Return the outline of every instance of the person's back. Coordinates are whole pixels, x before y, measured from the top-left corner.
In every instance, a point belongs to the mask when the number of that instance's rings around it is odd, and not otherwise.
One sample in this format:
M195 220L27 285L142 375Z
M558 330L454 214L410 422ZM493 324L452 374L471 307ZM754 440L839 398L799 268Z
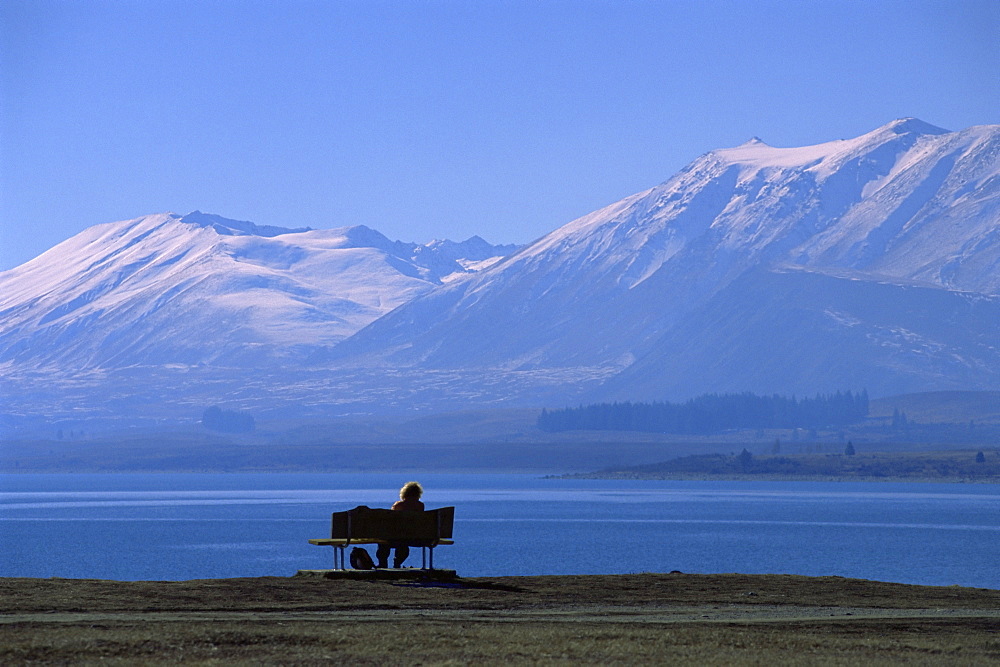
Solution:
M392 510L413 511L424 511L425 507L423 502L417 498L413 497L409 497L395 502L392 507Z
M392 506L391 510L408 511L424 511L424 504L420 499L424 490L418 482L408 482L400 489L400 500L395 502ZM409 554L409 546L404 544L380 544L376 553L378 561L377 567L385 569L388 565L388 559L391 549L395 548L394 568L400 568Z

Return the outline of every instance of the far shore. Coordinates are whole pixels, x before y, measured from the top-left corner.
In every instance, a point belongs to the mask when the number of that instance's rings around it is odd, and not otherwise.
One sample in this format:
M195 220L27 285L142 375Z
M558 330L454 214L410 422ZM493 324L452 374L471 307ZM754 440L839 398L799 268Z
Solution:
M646 474L620 472L594 472L592 473L574 473L559 475L547 475L546 478L555 479L630 480L673 481L734 481L807 482L856 483L924 483L947 484L1000 484L1000 478L928 477L876 476L830 476L755 474L706 474L684 473Z
M918 452L883 451L843 454L818 453L804 454L753 454L745 449L738 454L711 454L691 455L645 465L612 468L586 473L567 474L559 477L573 479L686 480L857 482L979 483L1000 484L1000 451L994 448L983 450L922 451Z

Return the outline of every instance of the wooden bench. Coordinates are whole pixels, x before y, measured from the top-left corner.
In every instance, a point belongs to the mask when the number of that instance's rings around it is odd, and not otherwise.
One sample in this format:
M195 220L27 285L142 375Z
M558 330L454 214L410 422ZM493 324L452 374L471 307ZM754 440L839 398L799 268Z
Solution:
M310 539L309 544L334 547L334 569L346 570L345 550L349 546L368 544L421 547L422 569L433 569L433 551L436 546L454 544L452 537L455 507L447 507L423 511L405 511L369 508L362 506L348 511L334 512L331 518L331 538Z

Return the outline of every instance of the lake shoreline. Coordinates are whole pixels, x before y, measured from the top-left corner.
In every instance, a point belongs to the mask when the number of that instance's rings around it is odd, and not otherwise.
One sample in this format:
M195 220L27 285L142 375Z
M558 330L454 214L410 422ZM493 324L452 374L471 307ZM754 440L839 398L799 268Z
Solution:
M858 453L851 446L845 454L816 453L796 454L754 454L745 449L737 454L696 454L644 465L608 468L582 473L574 473L558 476L563 479L674 480L703 481L893 482L983 484L1000 484L1000 452L995 449L904 452L873 451Z

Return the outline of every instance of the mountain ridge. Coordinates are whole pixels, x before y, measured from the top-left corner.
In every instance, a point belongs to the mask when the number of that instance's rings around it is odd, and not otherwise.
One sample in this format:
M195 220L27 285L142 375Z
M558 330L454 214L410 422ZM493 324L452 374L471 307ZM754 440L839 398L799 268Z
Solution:
M803 149L755 148L756 156L726 157L733 148L706 153L659 186L631 196L571 222L459 285L418 298L368 326L339 347L339 355L366 363L388 344L391 353L382 355L390 364L457 367L482 358L497 366L529 367L540 359L551 365L628 365L634 357L627 347L673 325L752 266L784 264L883 275L886 279L923 281L954 289L995 293L1000 290L1000 232L1000 175L996 155L1000 142L1000 126L982 126L953 134L914 120L901 120L850 141L841 140ZM945 224L921 212L942 188L920 190L921 206L905 191L876 211L865 205L865 189L882 193L900 173L923 183L941 160L961 149L987 154L987 160L969 160L980 186L969 189L959 211L981 224L950 239L940 230ZM874 261L862 250L876 245L889 252L879 224L898 225L894 212L917 208L904 222L937 226L917 243L903 228L895 257ZM512 311L544 332L517 345L524 332L491 327L492 313ZM903 260L919 249L921 258L944 242L965 252L915 265ZM795 168L773 165L772 151L799 151ZM560 339L562 352L549 353L544 338ZM597 304L580 317L579 303ZM622 321L634 324L627 332L612 324ZM956 197L955 191L944 192L945 204ZM580 351L590 347L590 359L581 359ZM917 134L914 128L931 130L932 134Z
M360 226L318 230L262 226L198 212L189 215L159 214L91 227L24 265L0 274L0 361L28 363L32 357L47 365L64 364L75 367L131 365L137 363L244 363L272 359L283 362L294 356L293 346L310 340L331 345L415 295L441 284L443 279L470 271L457 262L466 246L480 263L491 246L483 241L450 246L448 256L420 244L393 242L375 230ZM195 341L183 332L184 326L199 333Z
M800 392L867 388L871 394L1000 389L1000 166L1000 125L980 125L953 133L908 117L859 136L804 147L774 148L755 138L737 147L708 151L662 183L578 218L523 247L493 246L475 236L462 243L440 240L420 244L395 241L364 225L322 230L255 225L208 214L160 214L92 227L20 267L0 274L0 366L10 376L34 373L80 387L72 373L87 370L132 379L132 368L157 368L164 388L183 384L177 411L217 393L235 404L292 403L305 412L347 406L356 411L555 405L574 401L679 399L709 391ZM204 386L171 374L173 369L206 368Z

